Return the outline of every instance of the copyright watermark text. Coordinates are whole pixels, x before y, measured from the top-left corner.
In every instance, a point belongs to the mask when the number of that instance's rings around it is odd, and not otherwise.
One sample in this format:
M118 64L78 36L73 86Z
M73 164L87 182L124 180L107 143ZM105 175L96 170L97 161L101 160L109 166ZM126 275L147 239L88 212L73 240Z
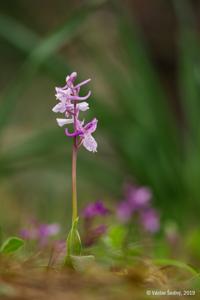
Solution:
M146 291L146 295L151 296L181 296L179 297L184 296L194 296L196 295L196 291L194 290L168 290L170 289L165 290L153 289L149 289L147 290Z

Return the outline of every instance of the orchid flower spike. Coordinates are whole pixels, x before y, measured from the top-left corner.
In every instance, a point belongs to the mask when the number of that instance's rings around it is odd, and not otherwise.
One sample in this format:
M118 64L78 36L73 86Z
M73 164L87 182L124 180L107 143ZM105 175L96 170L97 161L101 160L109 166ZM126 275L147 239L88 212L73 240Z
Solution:
M98 120L95 118L91 121L85 124L84 125L84 120L79 120L80 113L88 110L89 106L86 100L88 100L91 95L91 90L85 96L81 96L80 93L81 87L89 83L90 79L85 80L75 85L75 81L78 73L74 72L66 77L66 82L65 86L55 88L56 92L55 96L58 101L58 103L53 107L52 112L64 114L64 118L57 118L56 120L59 127L68 126L72 126L73 130L68 131L68 127L64 129L66 136L73 139L72 154L72 227L68 236L67 241L67 249L66 261L68 261L70 255L81 255L81 242L80 237L78 231L72 228L77 228L78 216L77 186L77 153L82 144L88 151L93 152L97 152L97 143L92 134L96 131ZM74 241L76 241L76 247L74 247ZM104 208L100 207L101 211ZM97 205L99 210L99 203L98 205Z
M79 121L79 113L87 111L89 109L89 105L85 100L89 99L91 95L91 90L84 96L80 96L79 94L82 86L88 84L91 80L90 78L83 81L75 85L75 81L78 73L74 72L66 77L66 84L62 87L55 87L56 92L55 96L59 102L53 107L52 111L56 113L60 113L64 114L64 118L57 118L56 120L59 127L61 127L72 124L73 126L73 131L74 132L70 133L67 127L65 131L66 136L71 137L76 139L76 146L78 147L82 145L90 152L97 152L97 143L92 134L96 130L97 126L97 119L95 118L90 122L84 125L84 121Z

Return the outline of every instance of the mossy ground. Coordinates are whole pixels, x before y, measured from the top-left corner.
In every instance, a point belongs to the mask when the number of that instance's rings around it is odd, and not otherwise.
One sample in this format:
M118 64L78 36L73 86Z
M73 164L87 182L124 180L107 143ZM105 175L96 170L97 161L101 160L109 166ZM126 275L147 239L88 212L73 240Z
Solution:
M115 266L106 268L94 263L81 273L69 268L64 269L60 267L50 268L43 266L38 258L34 258L24 261L19 261L12 257L0 259L0 299L26 300L33 299L41 300L45 299L54 300L60 300L65 299L74 300L78 299L87 300L132 300L134 299L139 300L156 298L157 299L163 299L163 296L147 296L147 290L170 291L195 291L196 296L184 296L184 299L199 299L199 278L186 270L182 270L176 267L167 265L162 267L155 265L149 260L141 259L136 263L125 268ZM180 296L165 296L164 299L180 299Z

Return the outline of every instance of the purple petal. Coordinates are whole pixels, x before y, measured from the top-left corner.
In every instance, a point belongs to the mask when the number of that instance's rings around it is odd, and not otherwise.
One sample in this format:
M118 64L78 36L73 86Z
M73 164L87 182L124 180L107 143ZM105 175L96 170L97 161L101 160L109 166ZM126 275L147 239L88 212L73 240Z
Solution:
M80 102L82 103L78 103L76 106L78 110L85 111L89 109L89 106L87 102ZM67 105L66 106L66 110L69 111L73 113L74 111L74 104L69 104Z
M90 134L94 132L96 130L98 121L95 117L91 122L87 123L84 127L84 130L86 134Z
M95 201L97 202L90 203L87 205L85 209L84 209L82 214L84 218L92 218L98 216L104 216L108 214L109 212L109 210L105 207L103 202L101 201Z
M72 91L70 88L65 89L58 87L54 88L56 89L56 95L55 93L56 99L57 99L63 102L63 101L67 101L68 100L70 95L71 95Z
M81 82L74 87L77 88L78 88L84 85L85 85L91 81L90 77L89 79L85 80L86 81Z
M86 96L71 96L71 94L68 98L71 100L81 101L86 100L90 97L91 93L91 92L90 90Z
M75 80L76 80L77 76L77 72L72 72L71 74L66 77L66 82L70 87L71 83L72 85Z
M65 130L65 134L69 137L75 137L80 135L81 133L82 135L82 131L79 130L75 132L71 133L70 134L67 127Z

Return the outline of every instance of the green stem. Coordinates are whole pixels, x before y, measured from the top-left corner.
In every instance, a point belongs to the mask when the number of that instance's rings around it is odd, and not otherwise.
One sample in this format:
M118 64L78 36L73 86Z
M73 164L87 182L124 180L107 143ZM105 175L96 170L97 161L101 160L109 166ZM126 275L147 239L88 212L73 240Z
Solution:
M78 215L77 202L77 189L76 174L77 156L77 151L76 140L76 136L74 139L74 143L72 151L72 224L76 220Z
M74 139L72 153L72 225L78 216L77 193L77 178L76 174L77 166L77 153L78 149L77 144L77 138L75 135ZM77 128L77 111L76 102L74 102L74 132L76 132Z

